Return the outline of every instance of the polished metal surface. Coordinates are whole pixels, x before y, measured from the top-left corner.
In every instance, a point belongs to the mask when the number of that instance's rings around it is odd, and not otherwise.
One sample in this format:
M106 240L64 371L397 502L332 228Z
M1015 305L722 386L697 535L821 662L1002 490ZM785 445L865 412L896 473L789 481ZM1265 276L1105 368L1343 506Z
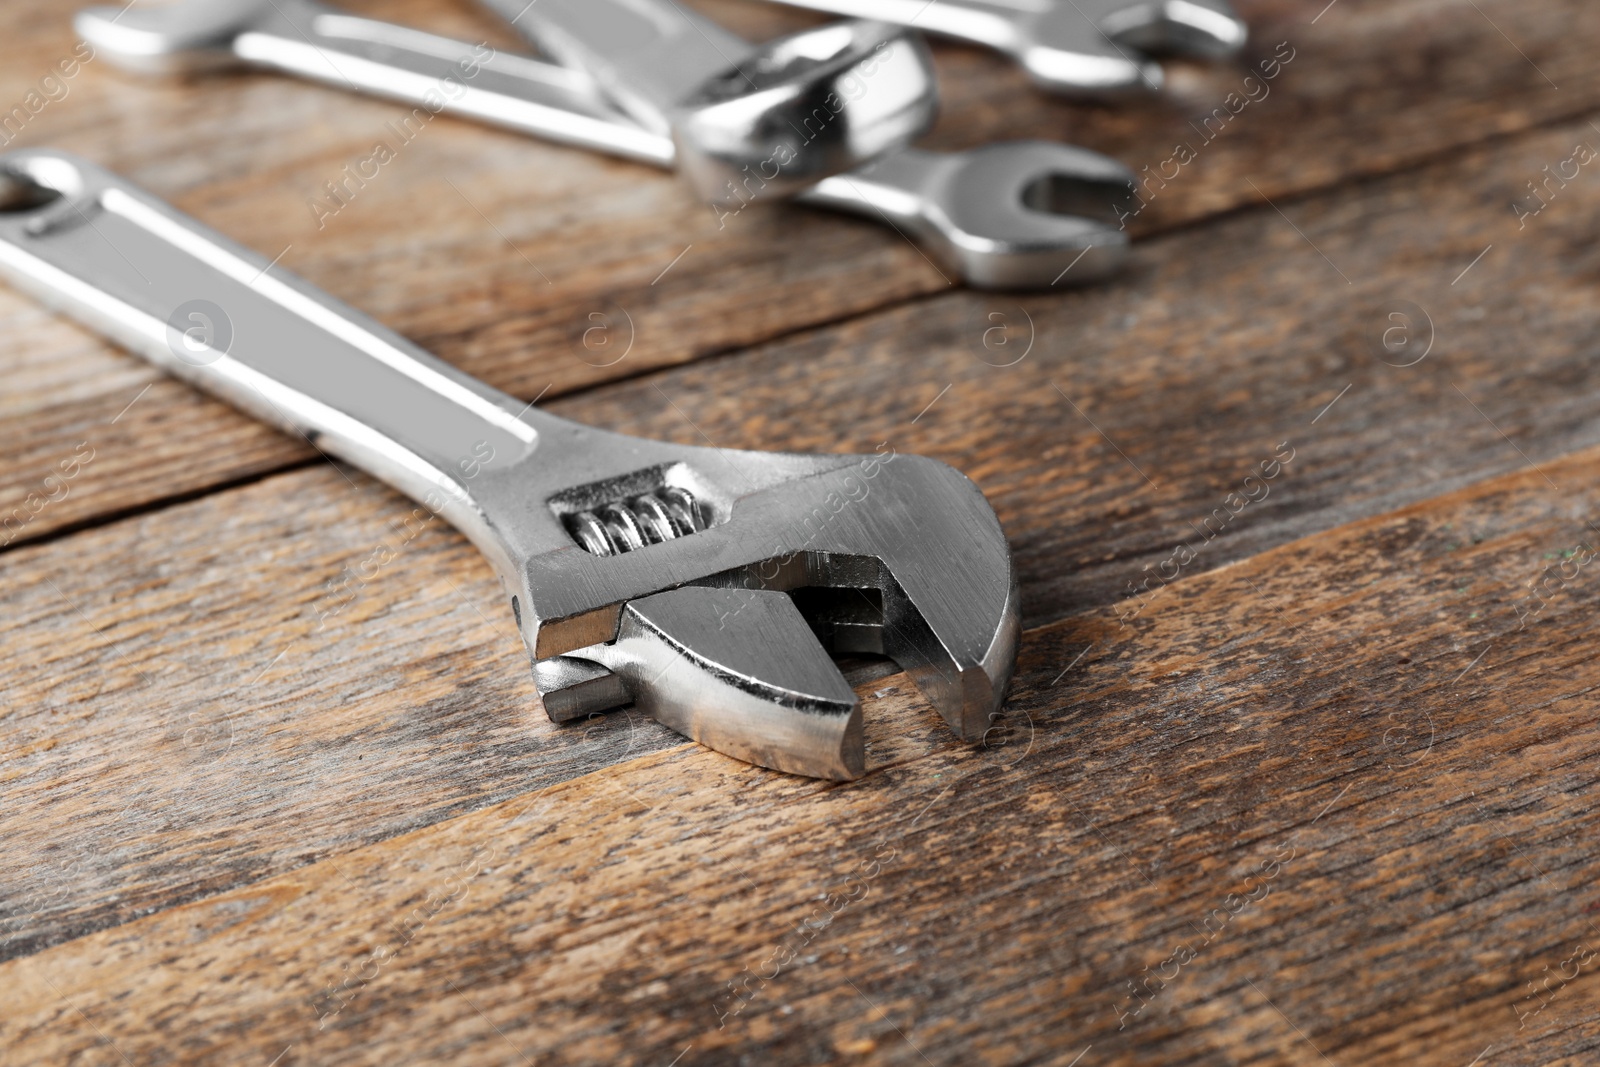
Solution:
M1069 96L1102 98L1161 89L1164 79L1162 68L1145 53L1220 58L1235 54L1246 41L1247 29L1226 0L776 0L781 3L852 17L880 20L983 45L1014 56L1042 88Z
M546 138L670 167L674 161L672 141L626 121L599 96L592 80L581 72L376 20L350 15L311 0L185 0L160 7L88 7L75 16L75 30L105 58L124 68L142 72L192 72L246 65L289 73L337 87L395 99L427 110L457 114Z
M806 30L760 45L751 45L673 0L488 0L487 4L535 41L542 52L593 77L604 95L646 129L674 138L679 169L708 202L729 203L783 196L908 144L932 125L938 104L931 55L917 33L883 23L844 22Z
M344 13L307 0L188 0L176 6L148 9L88 8L77 16L78 31L108 59L135 70L195 70L246 63L363 91L656 165L672 167L677 157L671 137L644 129L606 101L588 74L531 58L495 52L486 58L478 46ZM1089 283L1116 271L1126 256L1128 241L1119 219L1132 193L1134 176L1118 162L1083 149L1040 142L1008 142L953 154L905 148L848 173L833 176L798 194L803 202L855 214L896 228L919 241L940 264L979 288L1031 288Z
M23 149L0 157L0 275L181 378L370 472L452 522L483 551L501 579L509 608L563 719L614 704L621 694L707 744L781 770L843 778L859 773L863 763L856 701L813 635L836 636L849 648L875 644L901 664L950 725L964 738L979 739L1004 697L1019 638L1015 569L994 513L972 482L946 465L883 447L874 455L792 455L673 445L600 431L554 417L484 385L107 171L60 152ZM699 511L699 528L607 556L579 545L567 519L670 490ZM787 607L772 596L793 591Z
M1098 281L1116 272L1125 262L1129 242L1121 221L1133 203L1134 175L1119 162L1085 149L1039 141L1002 142L957 153L937 153L908 149L848 174L828 178L800 198L805 202L890 219L974 287L998 289L1041 288Z
M851 779L863 774L864 758L860 709L854 693L788 594L772 590L689 587L631 600L623 613L616 642L594 648L593 655L640 695L636 704L655 719L724 753L765 766L782 765L790 771L823 778Z
M659 110L638 105L639 94L615 96L598 90L594 75L509 55L372 19L351 16L310 0L185 0L179 4L150 8L91 7L79 13L74 24L83 38L120 65L145 72L192 71L244 63L281 70L342 87L375 93L438 111L446 109L508 127L677 168L703 198L717 204L777 198L907 144L931 125L936 109L936 89L926 44L911 31L878 23L845 22L781 39L757 50L740 43L737 70L720 61L701 70L692 91ZM666 90L648 72L675 71L685 80L689 62L707 60L708 37L696 31L643 50L660 61L628 60L626 69L642 75L641 91ZM577 99L632 103L633 122L596 121L617 114L613 105L596 117ZM617 40L629 41L628 28L649 24L634 11L645 0L627 0L616 20ZM605 4L584 0L585 25Z

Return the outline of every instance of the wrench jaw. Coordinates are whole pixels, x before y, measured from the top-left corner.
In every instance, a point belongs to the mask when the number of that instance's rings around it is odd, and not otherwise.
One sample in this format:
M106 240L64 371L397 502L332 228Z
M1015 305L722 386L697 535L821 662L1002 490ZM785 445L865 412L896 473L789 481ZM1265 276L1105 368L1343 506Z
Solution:
M1227 58L1241 51L1248 38L1248 25L1235 14L1227 0L1159 0L1151 3L1135 4L1109 14L1100 22L1100 29L1116 42L1153 54L1179 55L1212 60Z
M1136 176L1117 160L1083 149L1040 140L989 145L956 154L927 181L921 200L932 247L974 286L993 289L1021 289L1084 284L1102 280L1117 272L1126 260L1130 242L1122 222L1132 207Z
M1160 64L1133 53L1121 51L1109 40L1096 33L1099 40L1088 39L1070 48L1031 43L1021 51L1018 58L1024 69L1039 86L1054 93L1076 99L1113 102L1161 91L1166 81ZM1059 7L1051 13L1059 14Z
M1227 0L1085 0L1055 5L1024 21L1018 53L1022 64L1041 87L1063 95L1096 99L1116 99L1160 90L1166 80L1160 64L1146 57L1145 53L1219 59L1234 55L1243 47L1248 34L1247 25L1234 14Z
M641 710L677 731L725 754L776 770L828 779L853 779L863 774L865 759L860 710L855 694L787 594L770 590L714 588L688 586L631 601L624 610L616 642L595 650L598 658L622 681Z
M736 67L708 80L673 110L672 124L679 171L703 200L724 205L788 197L821 180L903 147L930 128L937 114L937 91L931 52L916 32L882 23L845 21L803 31L764 44Z
M978 740L1005 696L1019 635L1015 569L995 515L974 484L943 463L916 456L800 456L683 448L633 440L625 460L653 459L719 501L710 525L683 536L605 557L568 542L523 555L519 618L550 717L561 722L619 705L621 695L675 729L730 755L779 770L830 778L855 778L864 768L859 707L819 639L826 636L837 651L881 651L899 663L960 737Z
M141 73L176 74L210 71L238 65L233 46L238 36L274 16L273 0L184 0L180 3L150 8L138 7L91 6L76 13L73 26L82 39L119 67Z

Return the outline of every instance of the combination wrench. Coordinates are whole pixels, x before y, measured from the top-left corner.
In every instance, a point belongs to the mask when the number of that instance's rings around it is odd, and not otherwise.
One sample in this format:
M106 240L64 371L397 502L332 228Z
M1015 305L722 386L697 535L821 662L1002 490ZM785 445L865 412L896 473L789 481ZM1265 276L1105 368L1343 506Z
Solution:
M937 90L927 45L916 32L878 22L845 21L793 34L756 48L728 35L712 42L700 19L648 7L648 0L577 0L573 23L611 38L639 91L615 96L638 126L672 143L677 171L710 203L782 197L909 143L931 126L937 111ZM129 65L148 70L190 70L244 60L413 100L431 89L427 76L442 76L439 40L297 0L190 0L166 7L93 9L76 23L84 38ZM503 75L514 82L520 74L511 63Z
M725 754L779 770L828 778L855 778L865 769L860 707L826 649L879 652L896 660L960 737L979 740L1004 698L1019 636L1015 569L999 522L975 484L945 464L883 447L873 456L761 453L669 444L598 430L555 417L485 385L108 171L60 151L22 150L0 155L0 276L175 375L364 469L456 525L491 562L534 664L535 683L553 720L569 719L631 702L670 727Z
M196 72L239 64L284 72L409 103L433 113L454 113L537 136L668 168L679 158L673 137L643 127L612 105L586 72L526 57L510 55L377 20L347 14L311 0L187 0L182 4L150 9L87 8L74 22L81 36L115 64L138 71ZM829 177L798 194L799 201L886 223L917 240L939 263L978 288L1031 288L1095 282L1116 272L1127 257L1128 237L1121 224L1132 203L1135 176L1119 162L1082 148L1039 141L1005 142L952 154L905 148L851 171Z
M1146 54L1171 54L1216 59L1236 54L1247 39L1248 29L1226 0L775 0L780 3L835 14L890 22L992 48L1014 57L1038 85L1052 92L1073 97L1102 98L1159 90L1164 84L1163 68ZM505 0L487 0L495 7L509 6Z

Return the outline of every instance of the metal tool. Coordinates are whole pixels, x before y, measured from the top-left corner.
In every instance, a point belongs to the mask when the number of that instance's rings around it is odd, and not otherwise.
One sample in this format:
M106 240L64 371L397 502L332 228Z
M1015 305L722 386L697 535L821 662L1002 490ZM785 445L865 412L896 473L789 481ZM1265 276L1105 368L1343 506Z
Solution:
M603 94L646 129L675 137L679 166L709 201L746 201L752 170L760 173L759 197L787 195L905 145L931 127L936 113L937 90L931 55L918 34L880 22L843 22L802 31L759 46L750 44L673 0L494 0L489 5L533 37L543 53L594 78Z
M652 0L579 0L574 6L541 0L540 9L560 6L576 31L558 39L565 45L607 37L626 61L629 77L616 82L619 99L641 127L674 143L677 168L703 198L715 203L782 197L906 144L930 127L937 109L936 83L927 46L915 32L881 23L842 22L795 34L757 48L712 28L668 3L650 7ZM166 8L90 8L76 21L80 35L126 64L149 70L188 70L242 60L410 100L438 90L459 53L439 49L440 38L346 15L306 0L189 0ZM495 120L499 106L470 93L459 109ZM490 93L527 74L512 63L487 78Z
M1161 89L1164 79L1161 66L1143 53L1222 58L1235 54L1247 40L1247 25L1234 14L1228 0L775 0L782 3L846 16L886 21L983 45L1013 56L1042 88L1068 96L1100 98ZM487 0L498 8L505 0Z
M181 378L370 472L452 522L484 552L499 576L552 719L567 719L632 701L662 722L721 752L780 770L831 778L857 777L864 766L860 706L821 643L892 656L962 738L979 739L1004 696L1019 636L1015 571L998 521L976 486L947 465L883 447L873 456L772 454L675 445L596 430L555 417L490 388L105 170L59 151L23 150L0 155L0 275Z
M238 64L277 70L442 111L660 166L672 167L677 153L671 136L646 130L610 104L587 73L526 57L510 55L380 21L348 15L309 0L191 0L159 9L90 7L77 15L76 29L103 57L134 70L197 71ZM1125 260L1129 240L1119 221L1131 205L1135 177L1121 163L1081 148L1031 141L1001 143L954 154L904 148L856 170L827 178L798 196L803 202L886 222L918 240L939 262L979 288L1023 288L1094 282L1115 272ZM770 167L745 180L759 184Z

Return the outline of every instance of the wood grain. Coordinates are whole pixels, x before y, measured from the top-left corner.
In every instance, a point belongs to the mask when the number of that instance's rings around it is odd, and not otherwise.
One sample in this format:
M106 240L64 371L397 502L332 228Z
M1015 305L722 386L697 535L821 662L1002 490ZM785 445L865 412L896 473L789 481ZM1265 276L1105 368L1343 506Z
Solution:
M966 470L993 500L1020 562L1026 632L1014 695L985 747L959 746L903 677L876 662L850 668L868 717L869 777L842 787L773 775L709 753L629 711L558 729L544 719L489 569L462 538L374 483L166 379L7 291L0 299L0 522L73 456L67 495L0 533L0 1006L0 1063L542 1063L1581 1064L1600 1049L1595 882L1594 549L1600 535L1596 168L1544 189L1551 203L1519 222L1512 208L1581 144L1600 145L1599 27L1579 0L1342 0L1331 6L1240 0L1255 33L1246 67L1290 41L1295 60L1133 220L1141 242L1127 277L1095 292L1010 296L953 291L891 231L798 208L746 213L722 231L666 175L440 119L320 231L305 202L369 145L396 108L270 77L235 75L201 85L139 81L91 63L17 141L85 151L486 379L568 417L637 434L729 447L926 452ZM1032 93L1006 60L971 48L939 46L946 112L929 143L952 149L1009 135L1072 139L1155 169L1244 78L1244 68L1172 65L1173 95L1122 109L1069 106ZM0 109L71 45L61 8L25 2L0 13ZM350 6L509 49L512 37L462 0ZM752 38L815 21L773 5L707 0L706 8ZM582 345L597 313L628 356ZM369 581L348 580L381 547L396 557Z
M992 303L967 295L556 403L557 413L637 434L725 446L873 450L879 441L954 462L989 492L1020 560L1024 617L1034 626L1120 600L1183 544L1196 545L1186 575L1595 441L1591 252L1599 191L1574 185L1564 213L1510 236L1477 203L1574 139L1569 129L1293 209L1301 231L1363 285L1351 286L1277 214L1245 216L1169 238L1120 290L1034 304L1037 352L1007 369L980 343ZM362 477L319 466L11 554L5 567L7 732L22 757L9 762L5 830L39 886L52 883L66 853L94 856L94 878L10 926L13 954L128 918L149 906L207 894L615 760L627 744L674 745L664 730L606 722L601 743L542 721L519 646L485 566L461 539L435 523L345 609L331 588L382 544L396 545L409 507ZM1428 303L1442 332L1439 353L1408 369L1381 364L1361 336L1387 327L1383 301L1403 290ZM137 797L171 821L158 854L106 847L134 830L119 817L86 819L61 799L88 781L110 817ZM1207 540L1204 526L1283 441L1296 453L1260 500ZM1448 283L1488 237L1508 243L1453 287ZM1508 348L1527 352L1514 369L1500 355ZM252 792L240 793L240 768L251 768Z
M489 382L531 400L706 357L947 289L920 253L887 229L798 207L744 212L722 228L665 174L451 120L434 123L323 227L307 205L401 113L394 106L272 76L238 74L198 84L134 78L94 61L81 69L64 100L47 105L16 141L78 150L140 182L216 228L266 254ZM1481 141L1594 109L1600 82L1588 61L1599 41L1578 0L1536 4L1343 1L1313 26L1295 4L1241 3L1257 40L1244 64L1255 70L1286 39L1296 54L1261 101L1245 106L1169 183L1146 186L1151 199L1132 225L1146 236L1268 198L1276 202L1353 177L1403 169ZM302 446L158 384L108 431L108 424L154 377L107 348L42 322L30 303L0 292L0 330L14 340L0 356L8 417L0 426L0 516L27 502L47 472L86 440L109 443L67 499L32 515L22 541L228 485L313 458ZM953 149L1012 135L1075 140L1159 173L1178 142L1201 142L1202 120L1243 84L1244 70L1229 65L1175 69L1173 96L1122 109L1072 106L1031 91L1004 59L970 48L940 47L946 115L930 143ZM20 99L73 40L57 9L23 4L7 9L14 31L0 37L0 99ZM415 1L360 9L508 49L516 41L469 5ZM750 36L765 36L810 20L772 5L738 3L712 9Z
M1586 694L1600 679L1583 637L1597 600L1591 564L1580 565L1530 620L1527 587L1578 545L1593 553L1600 449L1309 538L1187 582L1129 626L1103 610L1027 634L1005 743L974 750L918 734L926 718L895 677L868 696L870 734L893 743L862 782L831 786L762 771L683 745L3 965L2 1061L373 1063L726 1063L1023 1063L1385 1063L1466 1064L1490 1047L1502 1063L1586 1062L1600 1045L1592 973L1570 962L1595 941L1593 832L1600 738ZM1522 999L1544 969L1579 971L1537 1015ZM749 996L729 999L729 983L744 978ZM1144 1003L1126 985L1148 978Z
M994 305L968 295L558 402L556 412L628 432L731 447L873 450L880 441L948 460L972 474L994 502L1020 561L1024 617L1036 626L1119 601L1186 543L1196 550L1186 578L1334 525L1552 457L1595 440L1592 226L1595 190L1582 184L1511 241L1481 201L1573 140L1569 129L1293 209L1299 229L1362 284L1345 287L1329 264L1278 216L1248 215L1170 238L1121 291L1035 305L1036 351L1011 368L990 367L980 339ZM42 909L12 918L10 953L23 952L394 834L635 753L675 744L675 737L639 720L606 721L596 742L542 720L524 657L486 567L459 537L436 524L324 623L341 575L396 538L410 507L364 478L321 465L6 555L1 630L19 665L0 680L11 746L3 825L24 897L39 893L74 856L92 856L92 875ZM1367 343L1388 324L1385 299L1404 290L1429 305L1439 326L1438 352L1408 369L1382 364ZM1216 512L1285 441L1294 454L1260 499L1205 539ZM161 810L162 849L135 847L146 827L123 811ZM1507 244L1449 285L1489 237ZM87 787L93 819L66 800ZM1169 596L1158 577L1141 599Z

